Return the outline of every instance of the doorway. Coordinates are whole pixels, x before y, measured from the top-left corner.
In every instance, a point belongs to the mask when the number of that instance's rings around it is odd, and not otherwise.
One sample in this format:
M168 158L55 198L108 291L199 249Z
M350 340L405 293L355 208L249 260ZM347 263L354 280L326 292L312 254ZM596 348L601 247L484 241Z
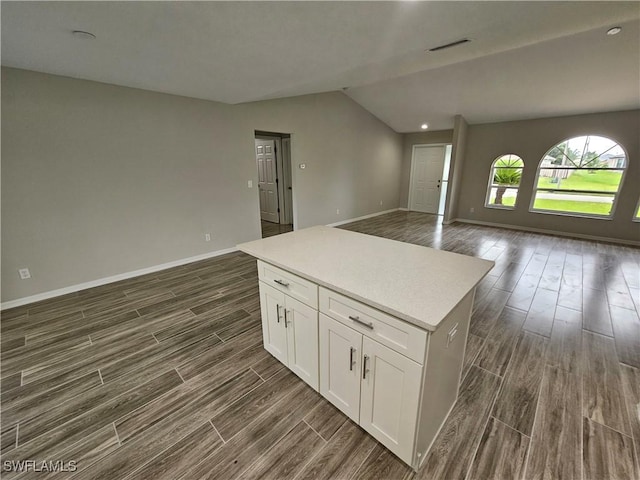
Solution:
M255 154L258 173L258 186L260 215L262 238L288 232L293 230L293 193L291 173L290 135L286 134L255 131Z
M409 198L409 210L439 215L443 215L446 202L451 155L451 144L441 144L437 145L413 145L410 179Z

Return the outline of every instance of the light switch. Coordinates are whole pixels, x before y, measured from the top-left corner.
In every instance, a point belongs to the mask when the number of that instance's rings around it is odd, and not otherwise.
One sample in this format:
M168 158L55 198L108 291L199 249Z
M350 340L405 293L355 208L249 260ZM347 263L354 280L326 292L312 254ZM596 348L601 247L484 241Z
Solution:
M253 182L252 180L248 180L248 188L252 188L253 186Z

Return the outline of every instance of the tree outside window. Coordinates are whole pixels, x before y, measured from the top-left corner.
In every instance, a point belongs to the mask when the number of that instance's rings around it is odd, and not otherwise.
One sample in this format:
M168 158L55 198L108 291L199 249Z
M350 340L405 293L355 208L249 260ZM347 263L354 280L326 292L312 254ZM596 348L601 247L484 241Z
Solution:
M623 148L613 140L603 137L589 135L570 139L560 143L548 151L540 161L536 183L530 209L533 212L604 218L611 218L622 182L627 162L626 154Z
M496 158L492 164L485 206L492 208L514 209L516 203L518 191L524 166L524 162L518 155L508 154Z

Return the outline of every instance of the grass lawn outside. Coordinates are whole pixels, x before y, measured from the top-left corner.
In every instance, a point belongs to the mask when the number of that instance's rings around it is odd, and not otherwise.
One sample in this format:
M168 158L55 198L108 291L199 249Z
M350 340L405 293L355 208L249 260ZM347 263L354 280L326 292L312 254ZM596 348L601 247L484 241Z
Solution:
M551 188L561 190L573 190L610 191L614 192L618 190L622 176L622 172L614 171L596 171L590 174L588 170L579 170L572 173L568 178L559 180L560 183L551 183L552 177L539 177L538 182L538 188Z
M593 202L587 202L571 200L537 199L534 204L534 209L576 213L609 216L611 208L611 203ZM503 206L513 206L515 202L515 197L505 197L503 200Z

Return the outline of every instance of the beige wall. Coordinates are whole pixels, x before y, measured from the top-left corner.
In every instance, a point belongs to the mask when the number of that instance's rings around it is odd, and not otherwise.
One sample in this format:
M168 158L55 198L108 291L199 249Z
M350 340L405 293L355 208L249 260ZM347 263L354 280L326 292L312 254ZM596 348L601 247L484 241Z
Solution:
M640 110L594 114L469 126L467 134L466 155L457 212L457 218L584 235L611 238L630 241L640 241L640 223L631 221L640 193ZM618 142L627 150L629 165L620 194L614 218L610 220L594 219L532 213L528 212L539 160L550 148L566 139L587 134L605 136ZM498 210L484 207L486 191L491 163L498 155L512 152L522 157L525 163L516 210ZM471 207L475 209L475 214L470 212Z
M260 236L257 188L247 189L248 179L258 183L253 148L254 129L292 133L293 180L298 228L337 221L397 207L402 157L402 138L340 92L235 106L20 70L2 68L2 298L4 302L231 247ZM17 268L30 267L32 279L19 280ZM204 233L212 234L212 242L204 242ZM306 162L305 171L294 167Z
M443 130L439 131L435 131L408 133L403 135L403 150L399 205L404 208L408 208L409 201L408 196L410 184L410 179L412 155L414 145L438 144L451 144L453 136L453 130Z

